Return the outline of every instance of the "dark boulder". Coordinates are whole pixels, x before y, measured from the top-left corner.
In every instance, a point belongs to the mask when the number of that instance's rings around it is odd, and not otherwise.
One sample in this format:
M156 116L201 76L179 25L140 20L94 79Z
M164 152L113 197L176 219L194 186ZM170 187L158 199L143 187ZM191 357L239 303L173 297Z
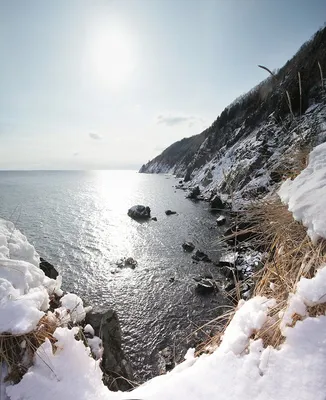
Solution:
M195 249L195 245L191 242L184 242L182 245L183 249L187 252L191 252Z
M151 216L151 211L149 207L147 206L139 205L135 205L128 210L128 216L136 220L145 220L150 218Z
M192 259L198 262L202 261L205 262L211 262L210 257L209 259L208 255L203 252L199 250L197 250L195 254L192 257Z
M166 210L165 213L167 216L177 214L177 212L176 211Z
M153 221L157 221L157 217L152 217L151 220Z
M118 261L117 261L116 265L120 268L128 267L132 269L133 269L138 265L137 261L133 258L131 257L127 257L129 258L123 258Z
M210 205L212 210L216 210L217 211L225 209L226 205L226 203L222 200L220 196L216 194L210 201Z
M187 196L187 198L192 199L197 199L197 198L200 194L201 193L200 190L199 186L194 187L196 188L191 189L191 190Z
M244 274L242 270L239 270L236 268L224 266L223 268L222 266L220 270L226 278L230 280L241 281L244 279Z
M226 222L226 217L224 215L220 215L216 220L217 225L220 226L224 225Z
M100 337L102 339L103 349L103 355L101 363L101 368L103 372L103 383L111 390L116 391L120 390L125 391L132 389L132 385L128 382L133 380L133 374L132 369L122 350L121 330L119 320L116 312L112 310L108 310L107 312L101 313L90 313L86 315L85 324L90 324L94 329L95 335Z
M197 281L196 292L200 294L208 294L214 292L217 288L214 280L209 278L204 278L204 277Z
M56 279L59 274L55 267L47 261L45 260L41 257L39 266L46 276L52 279Z

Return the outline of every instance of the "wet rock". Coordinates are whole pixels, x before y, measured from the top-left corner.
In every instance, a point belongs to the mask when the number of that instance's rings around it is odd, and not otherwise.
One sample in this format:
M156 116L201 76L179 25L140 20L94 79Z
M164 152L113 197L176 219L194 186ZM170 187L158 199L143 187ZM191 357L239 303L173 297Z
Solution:
M151 211L149 207L147 206L139 205L135 205L128 210L128 216L136 220L145 220L150 218L151 216Z
M151 220L153 221L157 221L157 217L152 217Z
M59 274L55 267L47 261L41 257L39 266L46 276L52 279L56 279Z
M195 249L195 245L191 242L187 242L189 241L185 242L182 245L183 249L187 252L191 252Z
M125 391L130 390L132 387L128 381L133 381L133 372L130 363L126 358L123 351L122 346L121 329L118 317L116 312L112 310L109 310L103 313L90 313L86 315L85 324L90 324L94 329L95 335L98 336L102 339L103 349L103 357L100 365L103 372L103 382L110 390L119 391L117 390Z
M219 260L219 266L224 267L235 267L237 261L239 256L238 252L229 252L222 255Z
M177 214L177 212L176 211L166 210L165 213L167 216Z
M187 197L187 198L192 199L197 199L197 198L200 194L201 193L200 190L199 186L197 186L191 190Z
M179 184L182 185L183 184L183 180L179 180Z
M160 374L164 374L167 372L172 370L175 366L175 360L174 353L171 347L167 345L167 347L160 351L159 354L159 372Z
M193 260L200 262L200 261L207 262L211 262L210 257L209 259L208 255L203 252L199 250L197 250L195 254L192 257Z
M210 205L212 210L216 210L216 211L225 209L225 208L227 204L222 200L220 196L216 194L210 201Z
M224 225L226 222L226 217L224 215L220 215L216 220L217 225L220 226Z
M224 234L225 237L229 236L233 236L227 239L227 243L234 245L238 242L248 241L256 236L256 234L252 228L253 228L254 224L248 221L243 221L230 227Z
M211 273L207 273L205 274L204 274L198 277L194 277L193 279L197 282L199 282L203 279L211 279L212 281L213 277Z
M213 292L217 288L214 280L209 278L202 278L197 282L196 291L197 293L202 294L208 294Z
M116 265L120 268L128 267L132 269L133 269L138 265L137 261L133 258L131 257L127 257L129 258L123 258L118 261L117 261Z
M230 280L241 281L244 279L244 274L242 270L239 270L236 268L229 267L225 266L226 267L222 267L220 270L224 275L226 278Z

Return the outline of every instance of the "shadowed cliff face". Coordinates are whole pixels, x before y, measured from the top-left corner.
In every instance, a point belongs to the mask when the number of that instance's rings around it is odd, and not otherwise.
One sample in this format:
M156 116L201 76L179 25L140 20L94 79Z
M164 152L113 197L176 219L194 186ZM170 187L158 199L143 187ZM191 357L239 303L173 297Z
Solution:
M174 143L159 155L139 170L144 173L172 173L194 184L200 184L204 190L217 190L231 195L235 192L257 190L263 192L266 187L282 179L282 170L287 169L290 161L288 157L289 153L324 141L325 122L325 79L322 85L321 72L324 68L323 76L326 76L326 28L319 31L299 49L296 55L281 68L246 94L237 99L223 111L210 127L200 134Z

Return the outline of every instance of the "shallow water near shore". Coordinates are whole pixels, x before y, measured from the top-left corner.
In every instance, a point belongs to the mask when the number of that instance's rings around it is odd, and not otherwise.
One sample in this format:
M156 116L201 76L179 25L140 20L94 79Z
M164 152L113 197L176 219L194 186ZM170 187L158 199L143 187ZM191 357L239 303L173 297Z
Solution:
M223 228L216 227L216 216L209 212L207 203L190 201L184 197L186 193L173 187L178 181L171 176L139 174L133 171L33 171L29 172L0 172L0 216L15 223L35 246L40 255L56 266L63 276L63 288L79 295L98 312L113 307L118 313L122 327L124 348L136 373L136 380L142 381L157 374L157 352L168 345L179 355L210 332L210 326L198 331L198 335L191 335L201 326L221 313L220 306L228 303L221 292L205 297L196 294L193 277L209 272L223 284L223 279L218 272L218 267L208 263L193 264L191 254L183 252L181 245L186 240L192 241L198 249L205 251L213 260L218 258L221 250L216 242ZM136 204L150 205L153 215L159 220L139 223L127 217L127 209ZM122 257L133 257L139 262L135 269L126 268L118 269L115 263ZM177 211L177 215L165 216L166 209Z

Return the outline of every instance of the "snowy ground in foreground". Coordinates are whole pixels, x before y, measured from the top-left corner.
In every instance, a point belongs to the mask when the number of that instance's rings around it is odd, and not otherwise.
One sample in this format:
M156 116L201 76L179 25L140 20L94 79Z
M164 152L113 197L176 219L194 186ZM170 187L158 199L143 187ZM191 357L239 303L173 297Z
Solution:
M38 268L39 258L34 249L12 224L0 220L0 332L25 333L37 327L41 317L56 318L57 328L54 335L57 340L54 346L47 340L37 350L34 361L19 384L13 385L1 383L0 394L1 400L8 398L12 400L67 400L73 398L80 400L136 399L171 400L205 400L209 399L224 400L268 400L272 399L321 400L326 398L325 370L326 366L326 316L308 317L307 307L326 302L326 266L316 266L317 272L313 279L300 278L295 293L290 294L287 306L281 318L281 329L285 339L280 348L265 347L261 339L252 339L256 331L273 323L268 315L269 309L275 306L275 300L262 297L254 297L246 302L242 300L231 322L226 330L221 345L211 354L195 358L193 349L188 351L185 361L168 374L157 377L128 393L111 392L103 385L99 361L91 357L91 350L75 338L78 328L68 329L67 323L80 321L86 312L80 299L71 293L62 298L57 317L47 311L52 292L60 293L60 278L56 281L46 278ZM302 221L308 228L309 235L315 240L321 236L326 237L326 211L322 208L326 193L326 145L320 145L311 153L309 165L294 181L285 182L280 191L281 198L287 203L295 218ZM303 319L293 324L292 318L295 313ZM5 366L0 367L0 380L5 374ZM98 351L99 339L95 339ZM87 326L87 331L91 332L92 328Z

